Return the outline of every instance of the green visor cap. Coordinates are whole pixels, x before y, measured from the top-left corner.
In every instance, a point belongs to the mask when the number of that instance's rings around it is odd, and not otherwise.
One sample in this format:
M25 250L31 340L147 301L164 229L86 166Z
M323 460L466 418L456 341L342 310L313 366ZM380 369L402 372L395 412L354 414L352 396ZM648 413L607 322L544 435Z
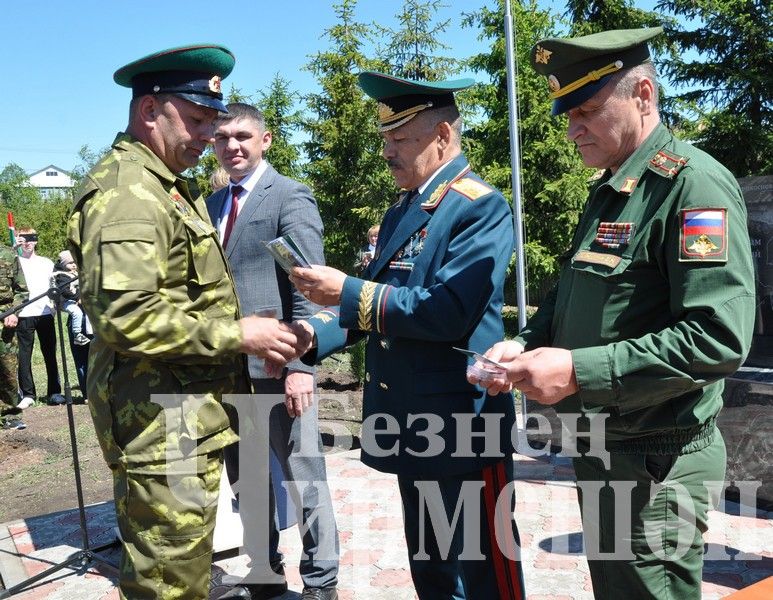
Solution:
M434 82L410 80L376 72L363 72L358 75L359 84L365 93L378 102L379 124L379 131L384 132L397 128L406 123L424 109L455 105L453 93L468 88L476 83L470 78Z
M532 64L537 72L548 77L550 95L554 100L552 114L559 115L583 103L604 87L614 73L650 61L650 55L647 41L663 32L662 27L636 29L613 30L572 38L550 38L541 40L532 48L531 55Z
M233 54L225 47L208 44L202 44L174 48L160 51L141 58L122 67L115 72L113 77L115 82L122 86L132 88L134 97L152 94L172 94L199 105L215 109L226 114L227 110L222 101L221 81L232 72L235 62Z

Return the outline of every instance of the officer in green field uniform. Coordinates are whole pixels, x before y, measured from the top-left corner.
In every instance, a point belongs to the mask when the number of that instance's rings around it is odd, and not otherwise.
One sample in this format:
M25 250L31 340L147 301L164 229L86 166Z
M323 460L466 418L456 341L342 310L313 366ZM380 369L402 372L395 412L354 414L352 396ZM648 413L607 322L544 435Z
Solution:
M0 424L3 429L23 429L27 426L19 416L22 411L18 406L19 399L18 386L18 352L15 333L16 325L18 321L16 314L10 314L3 319L0 343ZM0 313L22 303L28 299L27 287L23 272L19 264L17 253L12 249L4 245L0 245Z
M90 408L103 453L113 473L117 516L123 544L120 579L121 598L153 599L198 600L207 598L222 448L236 440L221 402L221 394L249 391L243 352L283 361L295 356L296 335L275 320L241 316L228 266L201 196L179 173L195 165L213 136L215 115L226 110L222 102L221 79L231 72L235 59L227 49L209 44L164 50L131 63L115 72L114 81L133 90L128 129L117 136L112 148L90 172L78 192L68 227L69 244L80 269L82 301L96 333L91 345L88 395Z
M531 50L535 69L548 77L555 114L568 114L568 137L575 142L586 166L599 168L569 250L562 258L559 283L514 342L501 342L488 351L490 357L507 363L507 381L498 380L489 391L499 391L512 385L543 404L555 404L559 412L585 415L605 434L595 451L593 438L578 436L579 457L575 460L586 545L596 598L700 598L706 512L717 496L724 477L727 454L715 421L722 405L723 380L741 365L750 348L755 304L754 278L744 201L734 177L711 156L675 138L659 120L656 76L646 42L661 32L661 28L610 31L572 39L545 39Z

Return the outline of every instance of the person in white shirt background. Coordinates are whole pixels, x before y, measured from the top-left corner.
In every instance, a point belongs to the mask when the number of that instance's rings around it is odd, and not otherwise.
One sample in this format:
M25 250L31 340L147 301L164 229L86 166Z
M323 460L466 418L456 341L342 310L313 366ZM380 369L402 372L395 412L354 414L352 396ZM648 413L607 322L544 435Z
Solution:
M48 404L64 404L66 399L62 396L56 354L56 338L54 322L54 309L50 297L44 296L23 308L18 314L17 336L19 351L19 383L22 399L19 406L25 408L31 406L37 398L35 384L32 372L32 356L35 335L37 335L46 368L47 380L47 389L46 396ZM17 231L17 240L22 252L19 260L27 282L30 299L36 298L49 290L54 263L48 258L36 255L37 231L31 228L22 228Z

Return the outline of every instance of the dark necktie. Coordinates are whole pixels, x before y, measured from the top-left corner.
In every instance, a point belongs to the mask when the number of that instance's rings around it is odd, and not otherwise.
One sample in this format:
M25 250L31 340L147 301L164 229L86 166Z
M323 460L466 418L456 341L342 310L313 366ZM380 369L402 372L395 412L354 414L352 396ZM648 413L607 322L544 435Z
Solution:
M231 186L232 201L225 228L223 235L222 246L227 248L227 244L238 214L238 200L239 194L244 190L243 186Z
M404 215L409 209L415 198L419 195L418 190L414 189L413 190L407 191L403 200L402 206L402 210L401 214Z

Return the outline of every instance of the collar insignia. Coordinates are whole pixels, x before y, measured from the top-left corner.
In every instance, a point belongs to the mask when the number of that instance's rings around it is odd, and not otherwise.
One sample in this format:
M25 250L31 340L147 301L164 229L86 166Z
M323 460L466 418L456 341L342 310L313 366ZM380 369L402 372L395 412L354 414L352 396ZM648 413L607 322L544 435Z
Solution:
M425 204L430 206L434 206L437 201L443 193L449 181L443 180L433 192Z
M633 178L629 177L625 179L623 184L619 191L626 194L631 194L635 188L639 178Z

